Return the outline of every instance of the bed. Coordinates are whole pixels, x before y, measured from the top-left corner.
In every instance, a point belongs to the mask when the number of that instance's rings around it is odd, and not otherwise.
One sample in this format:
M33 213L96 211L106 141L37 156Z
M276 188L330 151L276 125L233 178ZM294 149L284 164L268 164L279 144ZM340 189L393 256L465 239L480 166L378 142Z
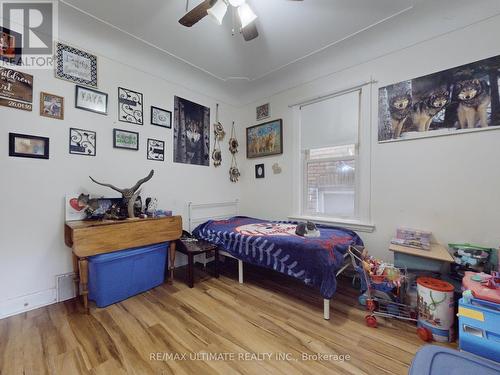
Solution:
M243 282L243 262L271 269L284 274L301 280L305 283L319 288L320 292L324 299L324 318L329 320L329 302L336 290L337 285L336 276L346 268L348 263L347 251L350 245L362 245L362 239L354 232L345 228L317 225L322 236L315 238L305 238L295 234L296 222L270 221L241 216L208 220L198 225L193 231L194 236L218 245L224 254L238 259L240 268L239 282Z

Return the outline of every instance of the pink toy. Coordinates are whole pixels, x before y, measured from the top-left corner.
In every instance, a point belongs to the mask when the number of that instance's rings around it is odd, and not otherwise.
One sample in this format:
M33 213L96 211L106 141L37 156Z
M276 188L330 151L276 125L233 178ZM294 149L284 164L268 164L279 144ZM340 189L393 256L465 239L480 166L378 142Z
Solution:
M500 303L500 276L498 272L492 272L491 275L483 273L478 273L467 271L464 276L462 282L462 286L464 290L470 290L475 298L476 298L496 303Z

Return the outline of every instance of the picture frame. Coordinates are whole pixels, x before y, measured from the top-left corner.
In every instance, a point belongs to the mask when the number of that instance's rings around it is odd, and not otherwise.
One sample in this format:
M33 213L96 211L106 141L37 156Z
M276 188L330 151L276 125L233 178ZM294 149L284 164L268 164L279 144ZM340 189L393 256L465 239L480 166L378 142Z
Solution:
M147 142L147 158L148 160L159 161L164 161L165 159L165 142L160 140L152 139L148 139Z
M14 157L32 158L43 159L49 159L49 152L50 140L46 137L23 134L13 133L9 133L9 156Z
M97 56L90 53L56 41L55 64L55 76L56 78L91 87L96 88L98 87L98 75Z
M13 65L22 65L22 34L19 33L1 26L0 27L0 60L7 62Z
M7 67L0 67L0 105L6 107L28 111L32 111L33 93L33 76Z
M113 131L113 147L115 148L131 150L135 150L135 151L139 150L139 133L121 129L116 129L116 127Z
M387 85L378 89L378 143L396 142L434 137L463 134L481 131L500 130L500 55L443 70L426 75Z
M266 119L270 117L270 103L267 103L256 107L256 120L259 121Z
M76 85L75 90L75 108L92 112L103 115L108 115L108 94L103 92L98 91L87 87Z
M258 179L265 178L265 165L263 164L256 164L255 167L255 178Z
M94 131L75 128L70 128L69 137L69 152L70 154L90 156L96 156L96 132Z
M246 129L246 140L247 158L255 158L274 155L278 155L283 153L283 123L282 119L275 120L253 126Z
M131 123L137 125L143 125L143 94L126 88L118 87L118 120L122 122Z
M171 129L172 125L172 112L158 107L152 106L151 107L151 115L150 113L151 120L151 124Z
M173 146L173 162L187 164L203 166L209 167L210 163L210 139L211 135L210 126L210 108L198 103L174 95L174 113Z
M51 118L53 119L64 120L64 97L63 97L45 92L40 92L40 107L39 112L40 116Z

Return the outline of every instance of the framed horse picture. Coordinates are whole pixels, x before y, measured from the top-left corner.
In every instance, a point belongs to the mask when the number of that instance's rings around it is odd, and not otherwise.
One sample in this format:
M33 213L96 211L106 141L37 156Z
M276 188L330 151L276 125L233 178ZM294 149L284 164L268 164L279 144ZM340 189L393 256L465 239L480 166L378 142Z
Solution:
M282 154L283 152L283 123L282 119L279 119L250 127L246 129L247 158L256 158L266 156Z

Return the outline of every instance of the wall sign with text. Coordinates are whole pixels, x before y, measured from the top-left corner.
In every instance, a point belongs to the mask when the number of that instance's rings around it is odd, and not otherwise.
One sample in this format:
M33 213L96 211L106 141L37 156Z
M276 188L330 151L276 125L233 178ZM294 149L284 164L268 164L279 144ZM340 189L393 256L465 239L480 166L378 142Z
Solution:
M0 68L0 105L12 108L20 109L28 111L32 111L33 87L33 76L31 75L7 68Z

